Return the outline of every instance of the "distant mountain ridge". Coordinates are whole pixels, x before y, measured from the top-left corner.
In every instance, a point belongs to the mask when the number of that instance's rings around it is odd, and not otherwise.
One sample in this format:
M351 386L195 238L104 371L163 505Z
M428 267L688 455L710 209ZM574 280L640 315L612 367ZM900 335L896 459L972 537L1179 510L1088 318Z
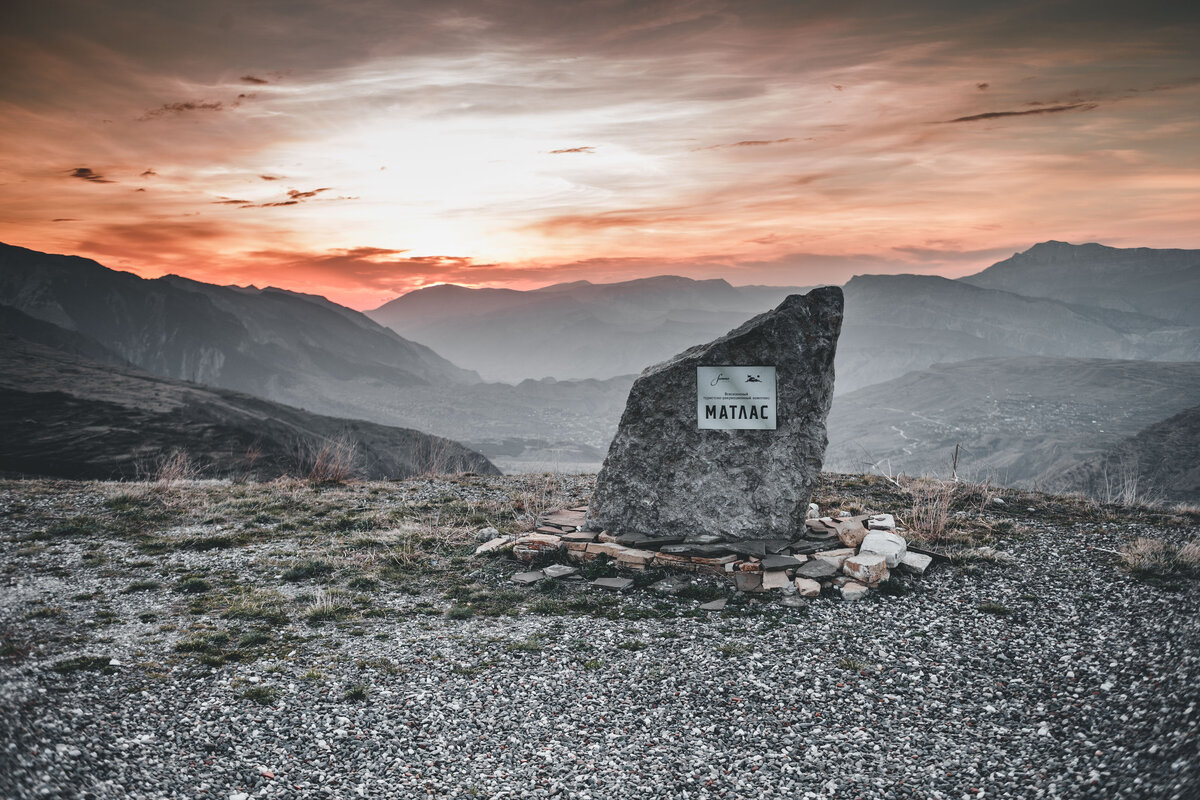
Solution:
M428 344L457 363L469 364L487 380L516 383L524 379L551 377L570 380L603 379L637 372L695 344L713 339L781 301L788 294L806 290L798 287L751 287L741 290L720 279L694 280L677 276L658 276L610 284L576 281L525 291L440 285L413 291L366 313L369 317L405 336Z
M1064 302L1134 312L1187 326L1200 326L1200 250L1139 248L1115 248L1095 243L1076 245L1048 240L960 281L984 288L998 289L1028 296L1052 298Z
M938 364L991 356L1039 356L1176 361L1200 361L1200 328L1188 327L1135 312L1073 304L926 275L856 275L845 287L847 313L837 360L839 394Z
M845 284L846 312L836 367L839 394L942 363L983 357L1032 355L1175 361L1200 360L1200 318L1191 315L1200 305L1200 251L1114 248L1046 242L970 277L957 280L925 275L862 275ZM798 287L735 287L723 280L695 281L672 275L611 284L576 282L523 291L441 285L410 292L366 314L492 380L514 383L526 378L601 379L638 372L693 345L712 340L780 302L789 293L806 291ZM1175 292L1165 306L1164 291L1146 282L1140 266L1143 262Z
M415 385L462 385L478 382L477 374L457 367L423 345L411 342L360 314L320 298L280 290L215 286L173 275L151 280L109 269L89 259L44 253L0 244L0 304L91 339L132 364L154 374L246 392L280 402L336 413L343 413L347 395Z
M1090 495L1115 502L1142 498L1195 504L1200 502L1200 458L1195 457L1200 450L1200 406L1193 406L1169 418L1150 425L1118 443L1104 452L1090 457L1063 473L1052 487L1061 490L1082 491Z

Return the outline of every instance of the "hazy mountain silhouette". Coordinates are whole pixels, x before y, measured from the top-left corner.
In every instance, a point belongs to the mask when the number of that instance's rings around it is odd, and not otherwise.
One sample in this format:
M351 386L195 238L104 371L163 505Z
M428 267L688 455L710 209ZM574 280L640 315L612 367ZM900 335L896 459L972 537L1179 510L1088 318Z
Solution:
M30 316L10 306L0 305L0 336L15 337L33 343L41 344L64 353L76 355L99 362L128 367L132 366L129 362L91 337Z
M723 280L693 280L672 275L608 284L595 284L585 281L553 285L536 290L476 289L443 284L408 293L366 314L406 337L425 343L458 364L468 364L487 380L515 383L527 378L600 379L638 372L693 345L720 336L752 316L778 304L788 294L806 289L779 287L735 288Z
M485 457L455 442L407 429L322 416L236 392L202 386L94 360L10 335L0 337L0 473L95 479L152 477L159 461L176 451L185 453L208 477L250 476L262 479L288 474L305 476L322 445L337 440L354 442L353 471L360 477L403 478L429 470L499 473Z
M1050 299L1031 297L934 276L902 275L857 276L845 285L846 314L836 367L839 392L850 391L940 363L990 356L1041 355L1063 357L1182 361L1200 360L1200 328L1183 326L1139 313L1065 303Z
M1036 355L1177 361L1200 360L1200 329L1185 312L1195 292L1195 251L1116 250L1095 245L1045 243L969 278L956 281L933 276L907 275L857 276L845 285L846 312L836 365L839 394L941 363L983 357ZM666 276L613 284L569 283L528 291L437 286L408 293L367 315L492 380L515 382L528 377L600 378L636 373L695 344L710 341L778 303L787 294L805 289L780 287L734 287L721 280L699 281ZM1179 313L1155 305L1158 290L1142 289L1138 303L1087 305L1088 297L1115 296L1141 280L1142 260L1172 285L1191 292L1173 301ZM1048 292L1080 282L1077 274L1103 273L1117 289L1043 296L1026 286L1010 265L1040 265L1040 283ZM1081 269L1092 253L1122 255Z
M3 247L0 256L1 329L67 352L239 390L327 414L407 427L466 442L511 470L596 469L613 434L634 375L644 367L722 335L799 288L747 287L668 276L613 284L567 283L530 291L430 287L396 299L366 316L319 297L274 289L220 287L175 277L148 281L80 259ZM845 285L846 315L836 363L838 396L830 422L830 468L860 470L869 461L912 473L948 471L954 443L963 444L963 470L992 471L1000 480L1047 484L1196 402L1200 328L1189 323L1190 251L1127 250L1047 243L962 281L917 275L858 276ZM1098 294L1040 297L1035 293L1073 284L1076 270L1118 287L1136 287L1142 258L1188 295L1160 308L1152 287L1124 303L1109 302ZM446 354L505 382L485 383L441 357ZM1012 273L1040 264L1028 287ZM1122 254L1090 268L1086 254ZM1184 439L1159 437L1187 459ZM580 380L528 379L532 375L575 375ZM1023 291L976 285L983 277Z

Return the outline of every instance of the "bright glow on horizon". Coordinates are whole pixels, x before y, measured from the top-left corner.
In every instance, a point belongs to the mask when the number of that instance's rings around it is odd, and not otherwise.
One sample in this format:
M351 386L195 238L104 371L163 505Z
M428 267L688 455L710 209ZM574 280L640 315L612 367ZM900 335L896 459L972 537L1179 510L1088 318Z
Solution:
M0 241L87 257L149 277L172 272L211 282L282 286L368 309L412 288L439 283L526 288L573 280L613 281L666 273L782 286L844 281L855 273L905 271L961 276L1046 239L1128 246L1193 247L1200 200L1200 65L1194 55L1195 21L1116 11L1075 25L1078 8L1036 9L963 9L958 19L944 19L940 6L880 4L875 16L855 18L755 3L678 3L565 11L553 3L516 3L498 17L488 4L447 11L438 3L365 4L352 10L315 1L288 18L246 8L217 19L173 3L131 7L129 25L75 0L23 11L0 43L0 64L16 78L0 97Z

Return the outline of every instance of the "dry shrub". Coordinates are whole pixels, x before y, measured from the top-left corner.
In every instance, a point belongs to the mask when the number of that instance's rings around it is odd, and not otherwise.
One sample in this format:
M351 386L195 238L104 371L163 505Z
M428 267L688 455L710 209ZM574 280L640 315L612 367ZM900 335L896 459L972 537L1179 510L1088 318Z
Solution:
M912 505L908 522L908 538L913 541L934 544L939 542L945 537L950 519L955 486L953 482L934 480L924 480L913 483L908 489L912 498Z
M301 452L301 470L310 482L324 484L342 484L356 474L357 442L345 434L336 437L325 439L315 444L309 443Z
M1200 540L1195 540L1182 546L1178 551L1176 555L1176 563L1186 570L1194 572L1200 571Z
M199 474L199 469L192 461L185 451L175 450L168 455L160 456L156 461L154 477L154 482L158 488L165 491L171 489L173 485L183 481L195 479Z

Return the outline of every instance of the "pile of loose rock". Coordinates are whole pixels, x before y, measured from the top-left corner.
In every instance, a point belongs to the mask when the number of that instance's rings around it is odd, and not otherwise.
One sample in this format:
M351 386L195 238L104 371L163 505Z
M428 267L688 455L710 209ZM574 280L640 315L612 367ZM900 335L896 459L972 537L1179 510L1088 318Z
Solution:
M533 565L563 559L580 564L606 556L620 569L638 571L661 567L675 572L717 575L727 577L740 592L779 591L784 605L796 605L829 589L847 600L859 599L884 582L897 570L920 577L929 568L935 556L909 548L892 514L821 516L816 504L811 505L803 534L791 539L720 541L715 536L663 537L584 530L587 507L566 508L541 516L535 530L515 537L496 536L494 529L486 529L476 555L508 550L522 564ZM560 563L515 574L513 581L530 584L546 578L579 580L577 568ZM605 578L594 582L599 588L622 590L634 584L629 578Z

